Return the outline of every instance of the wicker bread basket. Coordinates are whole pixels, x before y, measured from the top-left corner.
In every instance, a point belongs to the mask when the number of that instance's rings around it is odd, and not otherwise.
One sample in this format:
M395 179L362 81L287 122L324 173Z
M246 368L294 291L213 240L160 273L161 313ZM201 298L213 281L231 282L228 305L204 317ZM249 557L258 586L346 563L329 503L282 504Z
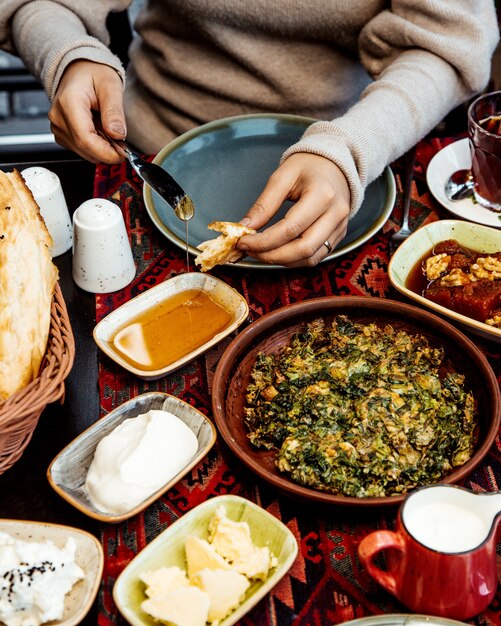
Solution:
M51 318L47 349L41 365L38 377L25 387L0 404L0 474L6 471L19 459L30 440L39 418L47 404L64 398L64 381L72 368L75 352L74 339L65 303L59 284L56 285L51 308Z

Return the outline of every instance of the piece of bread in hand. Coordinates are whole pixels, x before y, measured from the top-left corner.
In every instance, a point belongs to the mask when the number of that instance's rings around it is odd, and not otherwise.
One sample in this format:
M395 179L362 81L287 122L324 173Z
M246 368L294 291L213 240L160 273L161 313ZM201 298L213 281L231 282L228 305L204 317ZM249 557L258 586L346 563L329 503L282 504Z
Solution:
M236 248L237 242L244 235L257 233L254 229L249 228L239 223L223 221L215 221L207 225L209 229L222 233L219 237L201 243L196 247L202 252L195 259L195 264L201 266L201 271L204 272L219 264L233 263L241 259L245 254Z
M0 171L0 401L3 401L28 384L37 376L46 350L50 327L52 298L58 277L58 270L52 262L50 251L52 240L32 194L18 171L7 173Z

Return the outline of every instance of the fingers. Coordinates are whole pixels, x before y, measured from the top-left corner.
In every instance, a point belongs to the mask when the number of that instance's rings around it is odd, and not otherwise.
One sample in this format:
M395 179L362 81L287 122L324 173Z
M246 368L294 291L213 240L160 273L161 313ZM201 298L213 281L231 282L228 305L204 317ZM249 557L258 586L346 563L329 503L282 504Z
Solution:
M274 224L261 233L246 237L241 239L241 245L249 245L247 249L256 254L270 252L283 247L282 253L285 255L286 250L291 252L288 254L300 253L302 257L311 256L318 247L317 242L312 239L312 233L317 233L319 228L328 226L328 233L333 229L328 219L323 219L321 224L317 224L313 230L309 230L322 216L324 208L324 200L319 198L319 194L304 194L299 201L290 208L285 218Z
M263 191L257 199L242 221L247 226L257 230L266 224L280 208L284 201L288 199L291 188L291 178L287 170L278 170L272 174Z
M283 265L291 267L315 265L331 253L324 243L328 240L333 249L342 239L347 230L350 201L350 193L348 184L343 174L335 164L325 158L308 154L297 154L289 158L275 173L270 179L265 189L244 219L248 226L258 228L274 215L285 199L298 200L287 212L286 217L260 233L245 236L240 239L238 247L246 253L267 263Z
M96 86L96 93L98 97L99 107L101 122L104 132L115 139L125 139L127 133L126 128L125 114L123 108L123 102L121 85L119 85L120 89L117 89L117 85L115 80L106 80Z
M76 102L70 116L67 115L65 109L59 110L53 106L50 112L51 128L57 142L64 147L76 153L83 158L94 163L102 162L111 163L120 161L116 152L112 149L109 143L97 135L93 121L88 109Z
M117 124L120 131L125 131L125 121L122 103L122 83L117 73L110 67L85 61L79 61L72 64L66 69L56 92L49 115L52 130L57 142L92 162L117 163L123 160L123 155L119 154L106 140L97 133L93 117L93 110L104 115L107 131L115 138L123 138L124 132L117 133Z
M291 267L315 265L328 256L345 235L347 228L347 213L341 208L332 207L327 210L297 237L276 248L266 249L262 251L255 251L256 245L252 252L248 249L248 253L266 263L277 264ZM252 242L258 239L258 235L247 237L252 238ZM330 249L324 244L327 240L330 245ZM312 215L311 210L307 214ZM266 230L263 235L267 234Z

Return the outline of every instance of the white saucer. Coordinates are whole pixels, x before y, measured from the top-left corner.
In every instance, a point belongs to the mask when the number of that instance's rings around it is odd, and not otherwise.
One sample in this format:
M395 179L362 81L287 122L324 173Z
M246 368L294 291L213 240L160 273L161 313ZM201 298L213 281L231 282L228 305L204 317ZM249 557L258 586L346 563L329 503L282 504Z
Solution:
M466 137L453 143L440 150L431 160L426 171L426 180L431 193L439 203L455 215L463 219L489 226L501 228L501 213L497 213L481 206L470 198L457 201L451 201L446 197L444 188L447 181L453 172L462 169L469 169L471 165L471 157L469 145L469 141Z

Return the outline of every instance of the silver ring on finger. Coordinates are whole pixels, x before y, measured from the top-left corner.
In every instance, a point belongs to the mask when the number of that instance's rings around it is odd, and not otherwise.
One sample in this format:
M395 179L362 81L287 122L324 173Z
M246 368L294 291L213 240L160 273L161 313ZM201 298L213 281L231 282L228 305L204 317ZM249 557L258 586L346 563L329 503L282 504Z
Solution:
M332 252L333 248L332 244L327 240L322 244L327 248L329 255Z

